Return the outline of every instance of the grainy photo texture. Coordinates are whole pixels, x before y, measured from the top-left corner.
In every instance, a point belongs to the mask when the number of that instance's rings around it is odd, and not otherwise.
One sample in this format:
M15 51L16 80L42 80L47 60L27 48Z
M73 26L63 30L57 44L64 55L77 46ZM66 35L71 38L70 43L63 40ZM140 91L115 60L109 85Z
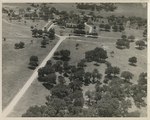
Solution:
M2 3L2 107L3 111L2 115L5 117L147 117L147 3Z

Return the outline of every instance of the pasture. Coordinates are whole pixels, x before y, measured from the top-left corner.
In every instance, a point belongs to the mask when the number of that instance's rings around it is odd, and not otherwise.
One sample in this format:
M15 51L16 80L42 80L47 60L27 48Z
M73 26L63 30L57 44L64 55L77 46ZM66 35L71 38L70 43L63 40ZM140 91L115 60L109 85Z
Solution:
M58 38L57 38L48 44L47 43L46 48L41 48L41 42L42 38L33 38L31 34L31 26L36 26L41 29L47 22L40 20L40 22L34 22L30 20L27 20L27 24L25 25L23 20L20 22L12 20L11 23L5 14L2 19L7 20L2 22L2 36L6 37L6 41L2 41L2 79L3 77L2 84L3 88L2 89L2 105L3 109L5 108L26 82L33 72L34 71L28 68L29 60L30 56L34 55L38 56L39 60L39 65L55 45L58 41ZM147 48L140 50L136 49L135 43L130 43L130 49L125 49L121 50L116 48L116 41L120 38L122 34L128 35L134 35L136 39L141 39L143 38L142 34L144 30L126 29L124 32L107 32L101 31L99 34L99 38L88 38L82 37L68 38L61 43L57 50L58 51L64 49L70 50L71 53L70 56L69 64L76 65L81 59L85 58L85 52L93 49L97 47L103 47L107 51L108 59L105 60L109 61L112 65L112 66L116 66L120 68L121 72L126 71L131 72L134 76L131 82L136 83L141 72L147 72ZM28 108L35 105L39 106L44 105L46 101L45 97L50 94L50 91L45 88L36 78L24 95L17 104L12 112L8 117L21 117L23 113L25 113ZM147 17L146 8L143 7L142 4L123 4L118 3L114 4L119 8L113 12L99 11L101 12L94 11L95 15L99 15L105 17L112 15L119 16L125 15L125 17L132 16L136 16L140 17L145 18ZM65 10L69 13L71 10L78 14L80 13L80 10L76 8L76 3L54 3L52 4L47 4L47 6L54 7L60 11ZM86 71L92 72L96 67L103 76L101 80L103 82L105 76L105 72L106 66L104 63L99 63L99 66L94 66L95 62L86 62L85 72ZM67 36L74 30L69 28L63 29L57 26L54 26L56 34L60 35L60 31L62 31L62 35ZM5 6L12 9L16 9L21 8L25 9L31 5L29 4L21 4L23 3L14 4L6 3ZM137 57L137 61L136 66L129 65L128 59L133 56ZM13 45L21 41L25 43L25 48L21 49L15 49ZM92 85L87 86L83 86L83 90L84 98L86 90L94 90L94 85L90 84ZM141 116L146 116L146 107L144 108L138 109L141 113ZM133 105L131 111L137 110L137 108ZM91 10L84 10L87 15ZM78 50L76 50L76 46L77 42L79 45ZM88 31L89 27L85 26L85 31ZM110 53L112 51L114 51L114 55L112 57ZM57 61L52 58L52 63L55 63ZM33 40L33 44L31 44L31 40ZM100 26L95 26L98 28Z
M2 41L2 76L3 80L2 82L3 90L2 88L3 96L2 94L3 102L3 108L5 108L15 95L22 87L31 75L33 72L34 71L28 68L29 60L30 56L34 55L38 56L39 60L38 64L39 62L39 65L42 61L47 55L51 50L58 40L57 36L56 39L57 40L54 40L48 44L47 43L46 48L41 48L41 42L42 38L33 38L32 39L30 30L27 29L23 27L18 27L14 25L6 24L8 23L3 22L3 37L6 37L6 41ZM25 48L19 49L15 49L14 47L15 43L17 43L21 41L25 43ZM31 44L31 40L33 40L33 44Z
M78 62L85 57L85 52L91 50L92 50L96 47L102 47L102 44L105 49L106 49L108 56L108 57L107 61L111 62L112 66L116 66L120 68L121 72L124 71L128 71L134 74L134 76L132 80L130 80L134 83L137 83L138 77L141 72L146 72L147 70L147 62L146 64L147 56L146 58L147 53L146 49L142 50L137 50L135 47L135 43L131 43L130 48L131 49L120 50L115 47L115 45L116 39L102 38L97 38L99 39L93 38L81 38L76 37L78 38L68 38L64 41L61 44L57 50L67 49L71 51L70 59L69 64L76 65L77 63ZM42 83L37 82L37 78L32 84L28 90L16 106L14 110L10 115L11 116L20 116L30 107L36 105L44 105L46 101L45 97L51 93L41 84ZM87 67L85 67L85 71L88 72L86 71L92 72L94 68L97 68L99 71L103 76L101 81L103 81L105 74L104 74L106 67L107 66L103 63L99 63L100 66L95 66L94 63L96 62L86 62ZM128 59L133 56L137 57L137 61L136 66L137 67L129 65L128 60ZM87 86L83 86L83 92L85 98L85 92L88 90L94 90L94 85L90 84L92 85ZM138 109L141 111L141 115L144 116L146 116L146 114L143 110L147 109L145 108L141 108L143 109ZM114 57L111 57L110 53L113 49L114 53ZM79 44L79 48L77 51L75 45L78 43ZM131 111L137 109L134 105L132 109L131 107ZM57 61L52 58L52 63L54 63ZM34 93L34 97L33 95Z

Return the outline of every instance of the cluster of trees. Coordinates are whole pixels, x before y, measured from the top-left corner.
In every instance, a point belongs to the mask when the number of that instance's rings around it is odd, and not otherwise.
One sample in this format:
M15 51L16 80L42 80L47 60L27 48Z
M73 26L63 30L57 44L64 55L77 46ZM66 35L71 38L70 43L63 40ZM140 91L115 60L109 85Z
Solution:
M118 39L116 43L117 46L115 46L119 49L123 49L125 48L129 49L130 47L130 42L128 40L126 35L122 35L121 38L123 39ZM132 36L128 37L133 40Z
M144 72L139 75L138 83L134 85L133 84L132 91L132 96L134 100L135 104L138 108L143 107L147 106L146 105L145 101L144 100L144 99L147 95L147 73L144 73Z
M67 61L58 61L54 64L52 64L51 60L48 60L45 66L45 67L39 69L38 72L38 80L43 83L43 85L47 87L45 88L51 89L51 95L47 96L46 98L47 100L46 105L38 107L39 106L34 106L29 108L26 112L26 113L21 116L26 117L76 117L83 116L83 117L88 115L87 110L83 108L84 102L84 100L82 90L82 86L84 85L88 85L91 83L95 84L96 83L101 80L102 76L97 69L95 69L91 72L86 72L84 71L85 63L86 62L83 58L83 60L79 61L76 66L72 65L69 65ZM60 76L58 76L58 81L56 81L56 72L58 72ZM66 84L66 76L70 80L69 84Z
M69 57L70 55L70 50L59 50L61 51L56 51L54 54L54 59L56 60L60 60L67 61L71 58Z
M141 73L139 77L138 84L133 84L131 81L133 77L133 75L131 72L127 71L123 71L120 76L120 77L115 75L119 74L118 75L120 74L120 69L117 67L112 67L110 63L109 62L105 65L107 65L105 72L106 75L103 81L103 84L99 82L100 83L96 83L94 92L89 90L84 94L89 98L85 100L85 102L88 107L87 111L88 111L89 114L86 117L111 117L139 117L140 115L141 114L137 111L132 112L128 112L128 109L131 108L131 104L132 105L130 100L131 96L134 100L136 106L140 108L142 105L142 107L146 106L144 99L147 95L147 80L146 78L147 74L145 73ZM113 73L113 77L112 75Z
M106 51L102 48L97 47L93 50L85 52L85 60L86 58L87 62L91 62L94 61L98 63L103 62L105 62L105 58L106 60L108 58L107 53L107 51Z
M100 29L101 30L110 31L110 25L108 24L101 24L99 25Z
M116 6L115 7L113 3L102 3L99 5L87 3L77 3L77 6L75 6L79 9L92 10L92 11L96 10L99 11L103 9L104 10L108 12L109 11L113 11L118 8Z
M125 30L123 29L125 29L123 25L113 25L112 28L114 31L115 32L119 32L117 31L121 32Z
M58 10L57 11L55 7L51 7L51 9L49 6L43 5L43 7L42 5L39 13L39 17L43 18L45 21L48 21L48 19L54 19L53 13L56 13L54 14L59 15L59 11Z
M8 9L7 11L6 9L2 7L2 12L4 13L8 13Z
M147 26L147 19L142 18L142 17L131 16L126 19L129 20L131 25L133 25L137 24L139 28L143 26L143 27Z
M74 33L77 34L86 34L86 33L84 29L85 29L85 25L83 21L81 21L81 22L77 24L77 29L74 30Z
M55 29L53 28L52 27L49 31L45 30L44 31L40 29L34 28L32 25L31 27L32 35L35 37L42 37L44 33L44 36L47 36L50 40L54 40L55 38Z
M24 44L25 46L24 42L19 42L21 43L15 43L15 49L24 48Z

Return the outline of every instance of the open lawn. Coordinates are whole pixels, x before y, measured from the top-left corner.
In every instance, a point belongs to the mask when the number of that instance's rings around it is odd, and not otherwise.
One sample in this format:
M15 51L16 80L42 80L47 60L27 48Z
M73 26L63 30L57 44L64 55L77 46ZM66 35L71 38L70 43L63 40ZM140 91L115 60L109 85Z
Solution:
M7 15L5 14L3 14L2 16L2 20L3 19L9 22L9 23L12 23L18 25L26 27L30 29L31 29L31 26L35 27L35 25L37 29L42 29L47 22L43 20L35 21L33 23L33 20L25 20L21 19L20 21L18 20L11 20L11 22L10 21ZM26 21L26 24L23 22Z
M100 31L99 33L99 28L95 30L99 35L100 36L109 37L118 38L118 36L120 36L119 38L121 38L121 34L122 35L130 36L131 35L135 36L135 39L143 39L143 31L145 31L141 29L135 30L137 29L134 29L130 28L132 29L126 28L125 29L125 30L121 32L117 32L111 31L110 32L104 31ZM94 30L93 31L94 33Z
M138 77L141 72L145 72L147 71L147 67L146 58L147 60L146 53L147 55L146 49L142 50L137 50L134 43L131 44L130 49L122 50L120 50L115 47L115 44L116 40L114 39L98 38L83 38L79 37L79 38L69 38L64 41L61 44L58 49L58 51L62 49L67 49L71 51L71 54L69 63L74 65L82 59L84 58L84 53L89 50L93 50L96 47L101 47L103 46L107 51L108 57L109 57L107 61L111 62L112 64L112 66L116 66L120 68L122 73L123 70L124 71L129 71L134 74L134 76L132 80L133 83L137 83L137 81ZM28 90L16 106L14 110L9 116L20 116L30 107L36 105L44 105L46 101L45 97L51 93L40 83L36 79L32 84ZM86 63L87 67L85 67L85 71L90 71L90 72L95 68L97 68L102 75L103 73L103 77L106 75L104 74L106 67L106 65L104 64L98 64L101 66L95 66L94 63L96 62L92 62L90 63ZM138 61L136 64L137 65L136 67L132 66L130 66L128 62L128 58L133 57L131 56L136 56ZM85 92L88 90L94 90L94 85L90 84L92 85L87 86L83 86L83 92L85 98ZM146 116L145 112L143 110L147 109L145 108L141 108L143 109L139 109L141 113L142 116ZM110 53L113 49L114 53L114 57L111 57ZM79 48L77 51L75 45L77 44L75 43L79 43ZM52 58L52 63L56 62L57 61ZM134 105L132 109L136 110L137 109ZM102 82L103 80L103 78L102 77ZM34 93L34 97L33 95Z
M3 110L12 99L15 95L22 87L31 75L33 72L33 70L31 70L28 68L29 60L30 56L34 55L38 56L39 60L39 65L42 61L47 55L51 50L58 40L57 36L56 39L57 40L54 40L48 44L46 48L41 48L41 42L42 38L32 38L31 36L31 32L27 29L19 27L13 26L15 25L10 25L4 22L3 23L3 37L6 37L6 41L3 41L2 44L2 77L3 79L2 84L3 88L2 91L3 93L2 97L3 103ZM19 43L21 41L25 43L25 48L21 49L15 49L14 46L15 43ZM31 40L33 40L33 44L31 44Z

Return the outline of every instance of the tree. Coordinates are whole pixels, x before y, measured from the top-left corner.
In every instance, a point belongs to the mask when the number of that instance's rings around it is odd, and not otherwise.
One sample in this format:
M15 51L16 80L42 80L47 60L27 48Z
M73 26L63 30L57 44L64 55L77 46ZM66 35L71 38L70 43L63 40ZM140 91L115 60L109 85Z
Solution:
M119 26L115 25L111 28L113 28L116 33L118 31L118 27Z
M31 30L35 27L31 26L31 28L30 26Z
M80 12L83 16L85 13L85 11L80 11Z
M43 82L44 82L52 86L55 84L56 84L56 74L54 73L50 73L52 74L49 74L43 78Z
M93 50L85 52L85 58L88 62L93 61L100 62L104 62L106 58L107 59L108 58L107 53L107 51L106 51L102 48L97 47Z
M49 106L51 107L46 106L42 106L40 107L36 105L37 106L33 106L29 108L26 112L26 113L23 114L22 117L55 117L56 115L56 111L53 107Z
M24 9L19 9L19 14L23 14L24 13Z
M110 31L110 26L111 25L107 24L106 23L105 28L106 31Z
M116 74L120 74L120 69L117 67L113 67L111 66L107 68L106 67L105 74L107 74L107 76L111 76L111 74L114 74L115 77Z
M120 49L127 48L129 49L130 45L129 42L122 39L118 39L116 43L117 46L116 47Z
M59 84L63 84L62 85L66 83L65 78L61 76L58 76L58 78Z
M86 66L85 62L81 60L80 63L79 61L77 65L78 67L84 69L82 68Z
M52 65L52 61L50 60L48 60L46 64L46 65L50 65L51 66Z
M142 47L145 46L145 42L141 40L138 41L137 40L135 44L139 46L140 49L144 48Z
M80 22L77 26L77 28L81 30L85 28L85 24L82 22Z
M131 57L131 59L130 57L128 61L132 63L130 64L133 64L137 62L137 58L135 57Z
M69 59L70 53L70 51L68 50L60 50L60 55L63 61L64 60L65 61Z
M56 51L54 54L54 56L59 56L60 52L59 54L59 51Z
M37 65L38 59L38 57L36 56L32 56L30 57L30 61L29 65L31 65L33 67L37 66L38 64Z
M52 19L54 19L54 15L53 14L49 14L49 18Z
M52 28L48 31L48 37L51 39L49 40L54 40L55 38L55 30L56 29Z
M123 35L120 37L124 40L126 40L127 36L125 35Z
M55 71L53 67L54 66L45 65L47 66L43 67L43 73L46 75L50 74L55 73Z
M91 82L92 73L88 72L86 72L84 78L84 83L85 85L89 85Z
M120 74L120 69L117 67L113 67L112 72L114 75L115 77L116 74Z
M124 81L130 82L130 78L131 80L133 78L133 74L128 71L124 71L121 73L121 77L122 77L126 80Z
M110 79L106 78L102 81L106 84L108 84L109 80Z
M143 37L147 37L147 29L145 29L143 33Z
M42 40L41 43L42 47L47 47L45 46L47 42L45 41L47 40Z
M35 38L38 31L36 28L31 30L32 32L32 34Z
M133 35L129 35L131 36L128 36L128 39L132 42L134 42L135 37Z
M41 36L43 33L44 32L40 29L36 31L38 32L37 33Z
M110 96L106 96L105 94L105 97L98 101L96 107L98 110L98 115L101 117L113 117L113 115L119 108L119 102L117 98L111 98Z
M104 28L106 26L104 24L100 24L99 26L100 28Z
M120 24L119 29L121 33L125 28L124 29L123 25L121 25Z
M54 96L58 98L62 99L70 94L70 92L71 92L69 87L66 85L61 84L57 84L56 86L51 89L51 93L53 97Z
M20 42L19 44L19 48L24 48L24 44L25 46L24 42Z
M56 110L56 114L55 117L61 110L65 110L66 106L66 102L62 99L58 98L53 98L47 97L47 101L46 104L47 106L51 106Z
M18 49L19 47L19 43L15 43L15 49Z
M142 72L139 76L138 83L138 85L143 86L147 86L147 81L146 76L147 78L147 73Z
M28 7L25 9L29 12L31 9L32 8Z

